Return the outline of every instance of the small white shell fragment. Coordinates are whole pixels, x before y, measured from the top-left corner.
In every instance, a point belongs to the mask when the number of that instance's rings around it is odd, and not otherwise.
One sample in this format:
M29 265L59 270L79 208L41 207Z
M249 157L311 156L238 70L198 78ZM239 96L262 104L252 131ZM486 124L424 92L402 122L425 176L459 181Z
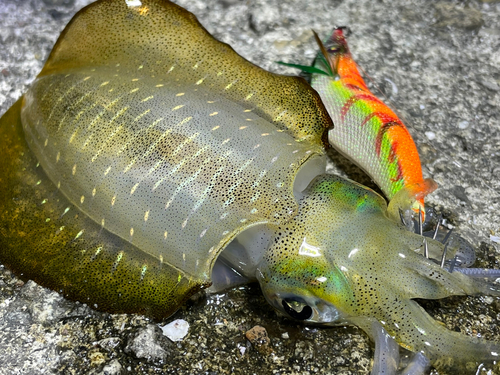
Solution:
M496 243L500 243L500 236L496 236L490 235L490 239L491 241Z
M167 336L170 340L175 341L180 341L187 335L189 328L189 323L182 319L177 319L168 324L164 326L158 326L162 329L163 335Z
M432 140L436 138L436 134L434 132L430 131L426 132L425 133L426 137L430 140Z

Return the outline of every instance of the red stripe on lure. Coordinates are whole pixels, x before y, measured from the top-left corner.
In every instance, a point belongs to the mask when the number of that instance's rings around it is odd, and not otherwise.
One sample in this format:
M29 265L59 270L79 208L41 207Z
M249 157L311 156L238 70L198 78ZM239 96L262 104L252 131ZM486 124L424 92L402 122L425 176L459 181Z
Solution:
M417 213L420 207L424 216L424 197L438 187L433 181L423 179L421 165L417 149L411 136L406 127L394 112L369 90L360 74L349 50L342 28L336 28L325 45L315 36L321 51L318 56L313 67L305 67L288 64L302 69L311 74L311 85L320 95L335 125L334 129L330 130L328 138L331 145L358 165L373 179L392 203L389 207L394 206L405 210L411 208Z

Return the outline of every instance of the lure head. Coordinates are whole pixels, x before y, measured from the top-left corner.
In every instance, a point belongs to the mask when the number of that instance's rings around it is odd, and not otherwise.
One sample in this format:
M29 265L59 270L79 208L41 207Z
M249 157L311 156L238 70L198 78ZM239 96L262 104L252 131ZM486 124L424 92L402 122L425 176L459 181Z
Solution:
M319 53L315 62L315 67L324 74L335 78L347 76L356 77L355 84L364 90L367 89L357 70L356 64L353 60L344 33L345 30L347 35L350 31L347 27L336 27L327 42L323 43L317 34L313 31L315 39L320 49L321 53Z
M346 54L350 56L350 51L347 42L346 37L352 32L349 28L345 26L339 26L334 29L332 34L324 45L324 47L328 53L332 55L335 54ZM323 44L319 40L318 45Z

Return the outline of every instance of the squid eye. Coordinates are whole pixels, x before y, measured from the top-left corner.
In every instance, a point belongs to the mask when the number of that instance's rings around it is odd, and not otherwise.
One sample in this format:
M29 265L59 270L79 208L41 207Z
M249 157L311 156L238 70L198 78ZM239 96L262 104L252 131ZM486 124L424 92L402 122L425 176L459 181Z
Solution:
M288 315L294 319L299 320L307 320L311 318L313 314L312 308L308 305L301 301L297 301L296 299L282 299L282 305L285 311Z

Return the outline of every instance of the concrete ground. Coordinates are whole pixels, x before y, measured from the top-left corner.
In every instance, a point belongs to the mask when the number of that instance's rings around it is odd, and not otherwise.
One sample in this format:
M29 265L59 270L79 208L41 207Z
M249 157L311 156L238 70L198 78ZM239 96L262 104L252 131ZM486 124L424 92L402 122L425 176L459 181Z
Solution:
M348 25L353 32L349 41L356 60L391 101L391 105L406 122L419 148L426 177L431 177L441 186L427 201L445 214L448 223L478 248L478 266L500 268L500 91L500 1L424 1L317 0L309 2L301 0L177 0L179 4L196 14L208 30L252 62L274 72L296 74L293 70L274 64L278 60L309 65L317 50L310 29L325 37L335 25ZM166 322L182 318L190 324L188 335L183 341L172 343L162 335L158 325L143 317L100 313L80 304L70 302L32 282L24 283L2 266L0 273L0 374L330 374L365 374L370 372L373 348L365 334L355 327L323 328L304 327L278 317L266 303L257 285L191 300ZM60 32L77 10L88 4L87 0L0 0L0 114L4 113L26 89L40 70ZM432 315L453 330L499 341L500 299L485 297L466 297L422 304ZM247 341L244 332L256 325L266 327L270 339L269 350L258 350ZM333 153L337 171L369 183L366 178Z

